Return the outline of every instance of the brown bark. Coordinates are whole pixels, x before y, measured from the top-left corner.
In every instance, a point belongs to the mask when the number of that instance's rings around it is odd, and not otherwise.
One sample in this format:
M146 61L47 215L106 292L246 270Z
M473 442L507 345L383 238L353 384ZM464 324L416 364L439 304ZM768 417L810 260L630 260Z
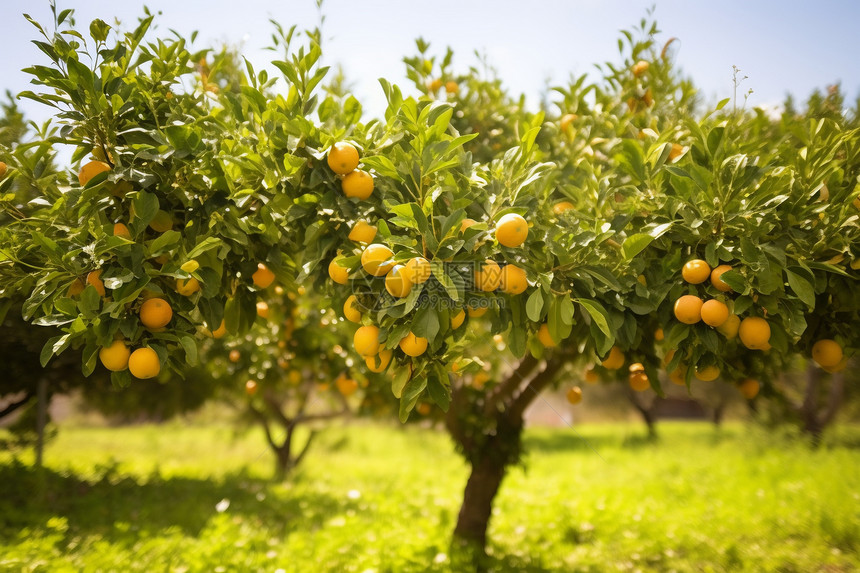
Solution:
M471 466L471 472L466 485L460 510L454 534L455 541L473 548L483 553L486 547L487 533L494 499L498 492L507 471L507 465L501 460L496 460L490 457L486 457Z
M626 390L626 394L630 402L641 416L646 424L648 432L648 437L655 440L658 436L656 426L657 419L651 407L646 407L639 399L637 395L631 388L627 387Z

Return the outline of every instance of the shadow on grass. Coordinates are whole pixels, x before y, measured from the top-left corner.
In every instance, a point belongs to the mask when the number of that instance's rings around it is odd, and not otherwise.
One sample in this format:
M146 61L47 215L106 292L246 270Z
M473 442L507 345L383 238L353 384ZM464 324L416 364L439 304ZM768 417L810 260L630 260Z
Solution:
M155 474L143 478L119 474L115 465L99 467L95 476L85 478L67 471L40 470L17 461L0 465L0 482L3 492L0 496L0 542L17 537L23 528L41 528L53 516L67 519L70 534L97 534L112 542L128 541L143 533L155 534L167 528L178 528L188 535L196 537L218 511L217 506L224 508L223 500L229 500L229 513L264 522L271 529L284 535L294 530L320 526L332 516L347 509L354 502L302 490L300 495L286 491L273 495L271 490L281 485L242 474L233 474L217 480L176 477L165 478Z

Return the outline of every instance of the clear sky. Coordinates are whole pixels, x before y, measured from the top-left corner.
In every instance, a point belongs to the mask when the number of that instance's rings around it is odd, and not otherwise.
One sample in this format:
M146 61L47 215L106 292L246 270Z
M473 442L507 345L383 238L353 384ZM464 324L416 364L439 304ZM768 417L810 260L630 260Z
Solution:
M618 30L632 27L652 5L664 39L679 37L676 59L710 102L731 95L732 64L748 76L741 89L754 89L750 105L777 104L790 92L804 100L813 89L839 81L850 101L860 93L860 67L855 60L860 51L860 1L691 0L534 0L530 2L503 0L324 0L324 54L328 64L342 64L356 94L370 113L380 113L385 101L376 79L382 76L401 83L404 79L402 56L415 54L414 39L420 36L431 42L431 50L442 53L447 45L455 50L455 69L464 71L475 62L474 50L484 52L512 93L525 93L534 106L547 81L562 82L571 75L594 71L593 63L617 59ZM227 42L238 46L257 68L264 66L274 54L261 49L270 43L270 17L287 26L309 27L319 22L314 0L212 0L205 2L185 0L150 0L145 4L160 14L156 19L160 34L174 29L185 35L198 29L198 47ZM33 63L46 63L44 56L30 43L37 31L20 15L25 11L47 25L50 17L47 0L4 0L0 28L0 88L16 92L28 88L28 77L19 70ZM78 26L85 28L96 16L112 24L116 17L130 28L142 12L143 2L124 0L58 0L58 9L75 8ZM26 101L22 105L30 118L45 119L49 111Z

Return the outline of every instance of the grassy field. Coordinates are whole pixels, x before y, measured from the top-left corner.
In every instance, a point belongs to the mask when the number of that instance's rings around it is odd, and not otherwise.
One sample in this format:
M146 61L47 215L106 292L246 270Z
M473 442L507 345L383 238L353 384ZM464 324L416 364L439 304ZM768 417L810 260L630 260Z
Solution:
M444 434L417 428L354 425L327 430L299 473L285 484L268 482L272 463L259 434L235 436L230 428L169 425L114 429L64 427L46 452L47 469L41 475L31 468L29 455L0 454L0 571L449 571L448 543L467 473ZM831 572L860 570L860 432L844 430L821 450L812 451L800 442L737 423L717 432L706 424L664 424L658 444L641 440L641 426L595 425L564 431L530 430L525 471L516 468L503 485L490 533L495 571L730 571Z

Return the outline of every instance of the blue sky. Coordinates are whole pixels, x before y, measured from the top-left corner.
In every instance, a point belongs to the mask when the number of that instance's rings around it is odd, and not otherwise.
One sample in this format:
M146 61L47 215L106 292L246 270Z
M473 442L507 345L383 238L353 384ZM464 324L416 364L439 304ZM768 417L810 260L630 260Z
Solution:
M860 3L847 0L818 2L727 0L712 2L672 0L559 0L526 2L474 0L419 2L384 0L325 0L324 52L328 64L342 64L367 112L380 113L384 100L376 78L385 77L397 82L404 82L402 56L415 54L414 39L420 36L431 42L433 52L442 53L447 45L455 50L455 68L464 71L475 62L475 49L486 54L512 93L524 93L534 105L546 83L561 83L571 75L594 71L593 63L617 59L618 30L633 26L654 6L662 40L678 37L676 59L709 102L730 96L733 64L748 76L741 89L753 89L750 105L777 104L790 92L803 99L813 90L840 80L849 100L860 94L860 68L854 59L860 51ZM239 46L256 67L265 66L273 54L262 49L270 42L270 17L288 25L313 26L319 21L314 0L213 0L205 2L150 0L145 4L156 13L159 33L174 29L185 35L199 30L198 47L226 42ZM45 63L44 56L30 43L36 32L20 15L25 11L47 25L50 15L47 0L3 0L4 14L0 28L0 88L17 92L28 88L28 77L19 70L33 63ZM96 16L112 23L116 17L130 27L142 12L143 3L111 0L59 1L59 8L75 8L78 25L83 28ZM49 111L27 101L22 106L31 118L46 119Z

